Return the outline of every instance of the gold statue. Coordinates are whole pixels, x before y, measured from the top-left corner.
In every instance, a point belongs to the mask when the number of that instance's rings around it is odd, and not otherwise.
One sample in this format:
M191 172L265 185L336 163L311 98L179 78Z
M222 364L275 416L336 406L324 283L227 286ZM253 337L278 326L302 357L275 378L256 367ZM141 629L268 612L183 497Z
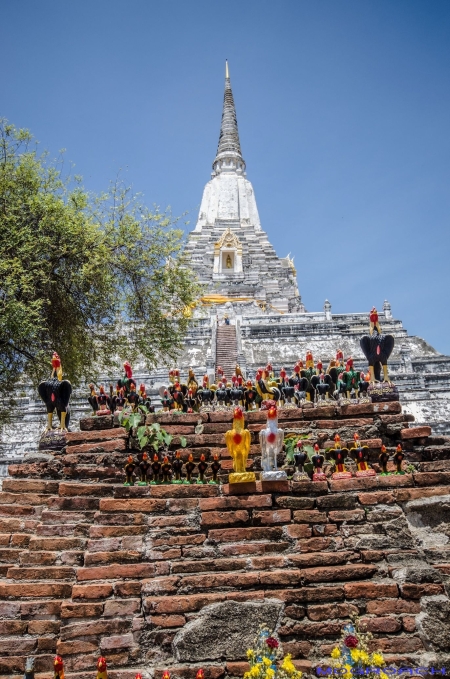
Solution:
M226 267L227 269L231 269L232 267L232 260L230 254L228 254L226 258Z
M244 429L244 416L241 407L235 407L233 417L233 428L225 433L225 439L228 451L233 460L233 467L234 473L229 474L229 483L255 482L256 478L255 473L246 471L246 465L248 457L250 451L251 437L249 430Z

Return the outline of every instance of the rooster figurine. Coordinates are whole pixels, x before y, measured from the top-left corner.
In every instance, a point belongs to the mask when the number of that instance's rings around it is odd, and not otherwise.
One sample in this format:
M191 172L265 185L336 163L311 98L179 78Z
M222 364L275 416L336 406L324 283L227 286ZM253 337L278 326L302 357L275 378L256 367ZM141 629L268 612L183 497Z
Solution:
M96 679L108 679L107 674L107 663L105 658L103 657L99 657L97 663L97 672Z
M54 658L54 679L64 679L64 663L62 658L58 655Z
M235 407L233 417L233 427L225 433L225 440L228 451L233 460L233 472L229 476L229 483L256 482L256 477L254 472L246 472L246 466L251 444L251 435L249 430L245 429L244 416L242 409L239 407Z
M125 396L129 395L131 385L133 384L136 390L136 383L132 375L132 369L130 364L127 360L123 363L123 367L125 372L125 376L118 380L118 387L124 389Z
M260 477L264 481L277 481L287 479L286 471L278 470L277 461L277 456L283 446L284 438L284 434L282 430L278 428L278 415L276 406L272 406L267 412L267 427L259 432L259 436L262 454L261 457L261 463L263 470Z
M93 412L93 416L95 416L96 415L99 408L98 398L95 390L95 386L92 382L89 385L90 392L90 396L88 397L88 401L92 408Z
M66 431L70 420L70 409L69 402L72 391L72 387L69 381L62 379L63 375L61 360L58 354L54 352L52 358L52 371L50 379L41 382L38 387L38 393L46 405L47 411L47 430L52 430L53 413L56 409L59 418L61 431Z

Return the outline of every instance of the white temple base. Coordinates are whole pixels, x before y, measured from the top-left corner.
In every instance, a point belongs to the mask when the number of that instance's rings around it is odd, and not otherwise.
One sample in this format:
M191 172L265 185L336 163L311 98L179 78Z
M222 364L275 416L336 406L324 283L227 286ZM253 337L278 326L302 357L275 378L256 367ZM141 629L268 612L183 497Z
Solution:
M261 474L261 480L264 481L276 481L287 480L287 475L285 471L279 470L275 470L277 471L262 471Z

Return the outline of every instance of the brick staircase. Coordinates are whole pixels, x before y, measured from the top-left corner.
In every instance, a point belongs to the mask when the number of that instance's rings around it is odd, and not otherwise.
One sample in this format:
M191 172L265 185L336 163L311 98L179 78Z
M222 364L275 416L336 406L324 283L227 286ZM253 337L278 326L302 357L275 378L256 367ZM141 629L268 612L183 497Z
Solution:
M228 380L235 374L235 370L238 354L237 348L236 327L233 325L221 325L217 327L216 346L216 370L219 365L223 368L225 376Z
M201 666L207 679L241 676L247 667L244 656L205 659L200 662L186 660L177 646L177 634L211 603L280 601L284 605L278 630L285 652L292 653L296 667L310 673L329 654L350 614L358 611L374 638L371 646L382 649L388 662L415 666L445 660L446 633L429 633L443 625L444 608L450 606L446 593L450 571L450 549L445 543L421 545L410 525L418 526L417 515L431 533L439 510L444 518L450 487L450 440L431 436L428 427L410 427L411 416L402 414L398 403L308 408L280 411L280 427L308 434L324 448L337 432L349 444L355 431L369 447L374 467L383 442L392 453L400 440L416 471L402 475L332 480L330 467L326 465L327 481L315 483L280 482L237 487L226 484L231 464L222 435L230 426L232 413L150 414L147 422L158 422L173 435L172 448L177 450L180 434L188 439L182 457L220 454L223 485L167 485L123 487L123 467L128 445L126 430L114 426L113 418L88 418L80 423L84 430L67 434L67 447L51 461L11 466L0 497L0 679L23 674L26 655L35 655L38 675L50 677L54 653L64 656L66 677L92 678L98 655L106 655L111 679L133 679L137 672L160 679L166 667L174 678L193 679ZM263 412L245 414L253 441L248 468L260 468L257 436L266 418ZM203 434L193 431L200 417L203 421Z

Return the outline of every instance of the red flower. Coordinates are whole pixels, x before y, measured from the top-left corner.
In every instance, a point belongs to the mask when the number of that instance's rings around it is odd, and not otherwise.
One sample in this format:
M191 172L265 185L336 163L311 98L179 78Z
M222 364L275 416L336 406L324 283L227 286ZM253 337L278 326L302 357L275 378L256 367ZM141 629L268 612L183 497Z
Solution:
M358 645L359 641L358 638L353 635L349 634L351 635L347 635L344 639L344 644L349 648L354 648Z
M279 644L279 643L276 639L272 637L268 637L266 640L267 645L272 649L278 648Z

